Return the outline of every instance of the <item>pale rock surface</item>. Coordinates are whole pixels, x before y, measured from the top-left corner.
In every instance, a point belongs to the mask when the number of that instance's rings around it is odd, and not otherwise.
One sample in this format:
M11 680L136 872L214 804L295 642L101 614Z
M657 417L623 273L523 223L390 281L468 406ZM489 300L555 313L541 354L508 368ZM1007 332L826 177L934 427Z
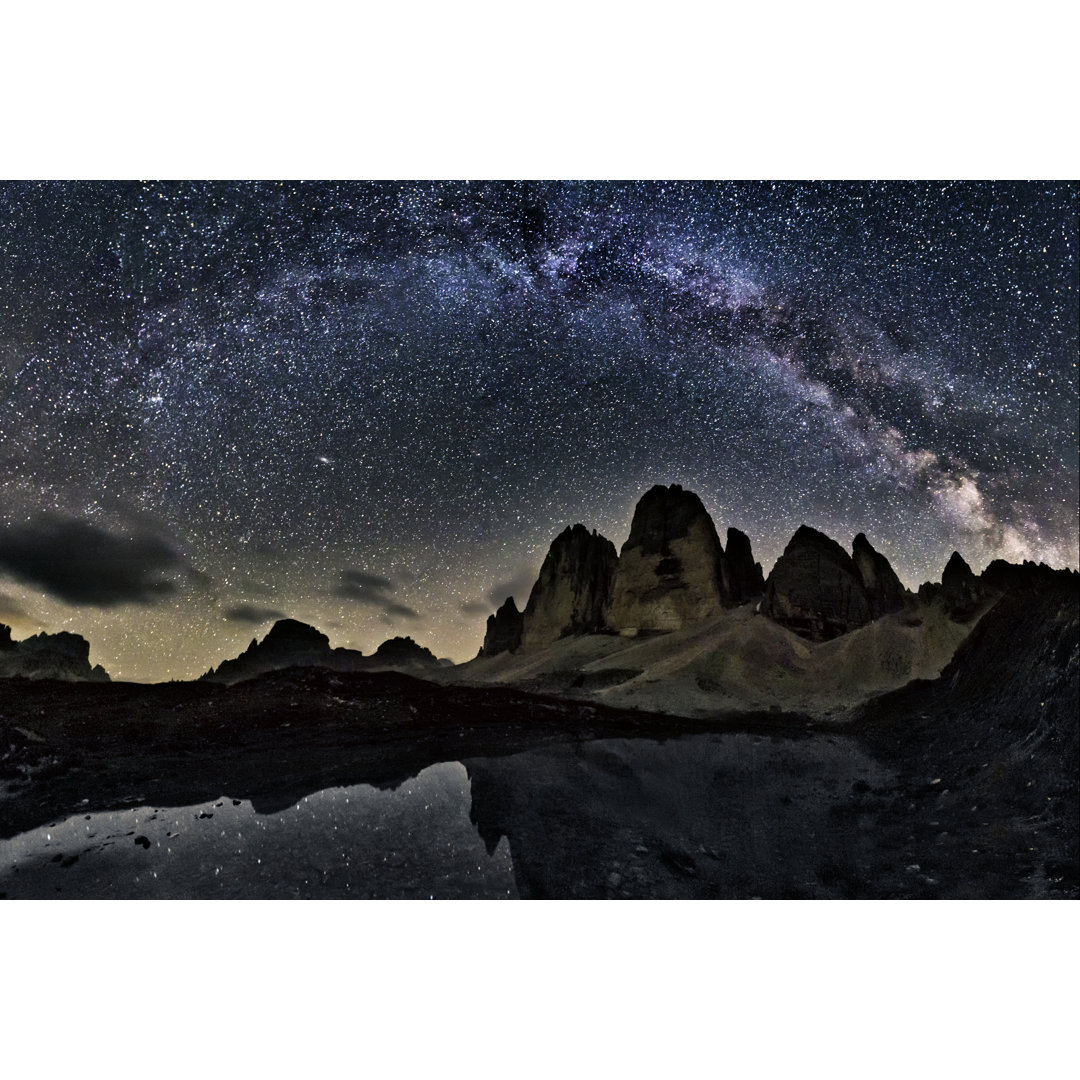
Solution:
M608 622L613 629L631 635L641 631L672 631L717 615L725 607L721 575L723 550L713 523L698 496L675 485L666 488L659 485L649 490L637 504L628 539L620 552Z
M527 650L546 645L563 637L600 631L606 628L605 614L609 604L618 555L613 544L594 530L590 533L582 524L564 530L552 543L524 611L522 647Z

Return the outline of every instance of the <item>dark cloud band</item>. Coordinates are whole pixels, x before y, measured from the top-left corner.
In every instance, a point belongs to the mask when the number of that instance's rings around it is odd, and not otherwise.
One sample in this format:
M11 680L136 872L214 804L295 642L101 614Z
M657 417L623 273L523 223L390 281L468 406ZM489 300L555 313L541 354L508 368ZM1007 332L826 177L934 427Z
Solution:
M152 605L175 593L178 584L171 578L187 567L186 560L166 538L150 532L112 532L89 522L52 515L41 515L24 525L10 525L0 533L0 569L22 583L39 587L51 596L70 604L105 608L125 604Z

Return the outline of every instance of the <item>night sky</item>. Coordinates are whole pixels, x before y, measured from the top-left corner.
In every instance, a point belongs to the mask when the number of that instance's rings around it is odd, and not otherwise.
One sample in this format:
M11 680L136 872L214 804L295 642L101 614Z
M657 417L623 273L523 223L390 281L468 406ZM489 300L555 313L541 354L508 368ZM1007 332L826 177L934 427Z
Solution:
M954 548L978 571L993 557L1078 566L1078 187L1074 184L98 183L0 184L0 617L21 637L41 629L79 631L114 679L192 678L244 647L283 614L315 624L337 644L365 650L402 633L459 662L476 654L487 614L512 591L521 607L553 535L578 520L623 544L635 502L651 484L678 482L700 494L720 530L743 528L767 572L801 522L844 543L863 530L910 587L937 578Z

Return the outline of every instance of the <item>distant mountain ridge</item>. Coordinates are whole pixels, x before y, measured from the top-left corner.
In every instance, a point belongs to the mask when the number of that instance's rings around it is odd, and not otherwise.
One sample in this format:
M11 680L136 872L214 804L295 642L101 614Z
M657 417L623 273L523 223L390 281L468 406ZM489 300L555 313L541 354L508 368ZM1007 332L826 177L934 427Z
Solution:
M11 636L11 627L0 623L0 677L24 677L34 679L58 679L68 681L108 682L111 678L101 665L90 666L89 658L90 645L82 636L65 631L54 634L41 633L20 641L14 641Z
M441 663L430 650L417 644L411 637L396 637L383 642L370 657L357 650L330 647L329 638L314 627L294 619L283 619L276 621L261 642L253 638L247 649L237 657L226 660L203 675L201 680L230 684L289 667L323 667L346 672L392 669L418 673L439 667Z

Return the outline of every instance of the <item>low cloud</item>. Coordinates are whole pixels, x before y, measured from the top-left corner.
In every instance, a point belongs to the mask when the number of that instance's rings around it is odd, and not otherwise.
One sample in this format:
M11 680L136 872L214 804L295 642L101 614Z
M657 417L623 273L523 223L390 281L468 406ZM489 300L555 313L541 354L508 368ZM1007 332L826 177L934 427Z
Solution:
M391 581L383 577L358 570L343 570L341 574L341 580L334 591L337 596L373 605L381 605L389 593L393 592L395 587Z
M497 584L489 590L484 600L472 600L464 601L459 604L459 610L470 616L487 616L503 605L507 599L512 596L519 611L523 611L537 576L535 568L528 566L523 566L516 571L510 579Z
M509 580L492 587L488 594L488 599L494 608L500 607L508 597L513 596L517 607L523 610L530 594L537 575L535 567L521 567Z
M420 613L407 605L396 602L392 602L387 604L384 608L384 613L391 618L400 618L408 620L419 620L421 617Z
M393 582L384 577L364 571L352 569L342 571L339 583L333 591L336 596L380 609L382 622L393 622L396 618L411 621L419 620L423 617L413 608L397 600L393 596L396 587Z
M179 572L194 573L180 552L167 537L144 529L112 531L87 521L55 515L40 515L28 524L10 525L0 531L0 569L24 584L36 586L52 596L73 605L107 608L125 604L148 606L159 602L177 591L176 581L170 580Z
M285 614L275 609L257 607L249 604L240 604L227 609L224 616L227 621L235 622L255 626L285 618Z

